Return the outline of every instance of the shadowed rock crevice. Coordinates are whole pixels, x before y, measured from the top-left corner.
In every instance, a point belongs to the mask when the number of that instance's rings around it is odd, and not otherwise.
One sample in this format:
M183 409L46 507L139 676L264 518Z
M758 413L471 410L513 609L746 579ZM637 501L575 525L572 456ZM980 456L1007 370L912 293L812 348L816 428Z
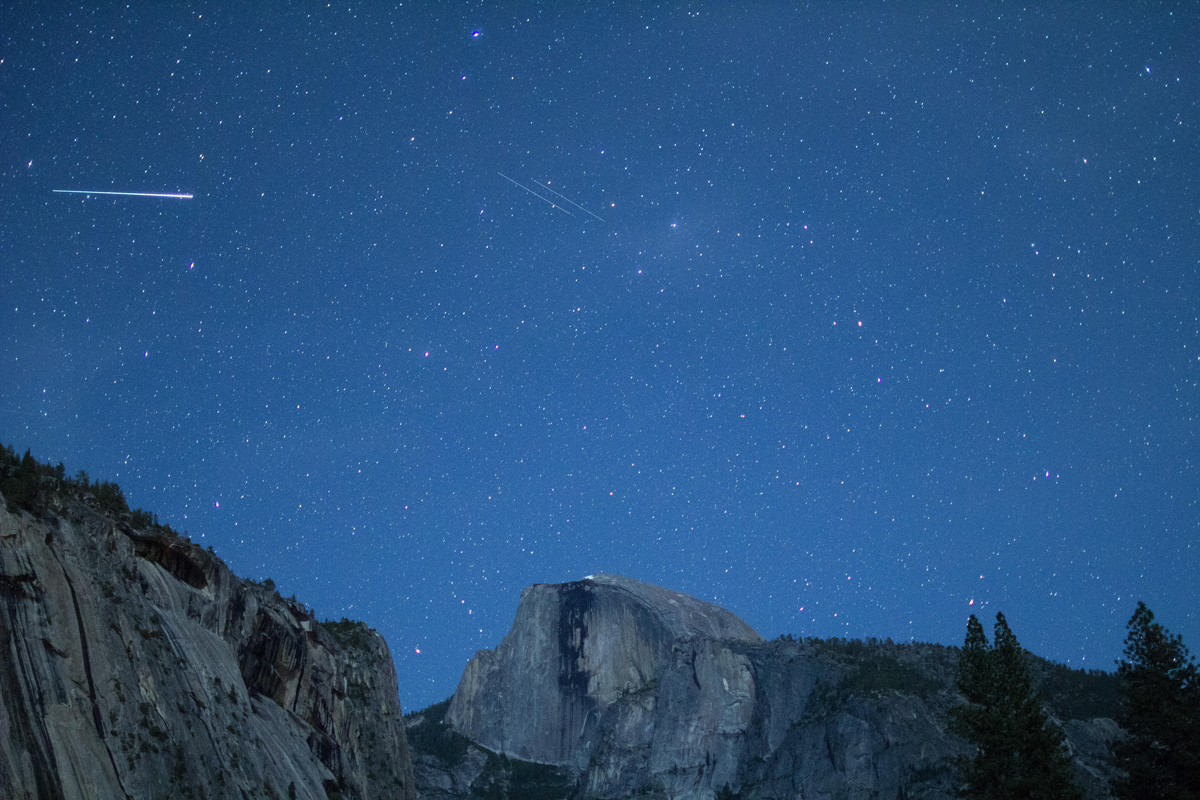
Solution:
M32 676L25 669L30 660L13 654L21 649L21 643L14 635L16 609L7 605L0 617L0 700L3 704L0 732L4 739L6 762L14 756L21 757L26 771L19 776L8 763L0 763L0 786L14 786L22 776L33 797L61 800L64 796L53 748L45 729L43 707L37 695L26 697L25 692L30 685Z
M590 602L588 587L580 583L562 584L558 587L560 610L558 633L559 654L560 660L558 683L563 693L583 695L587 690L588 675L583 666L583 653L588 631L586 617Z
M79 607L77 594L70 578L64 570L64 579L69 590L75 614L75 619L78 629L82 663L86 676L93 721L98 735L101 739L105 738L103 724L96 696L96 692L89 654L87 637Z
M0 575L0 594L23 597L27 596L27 592L32 590L32 588L36 583L36 576L32 574L18 574L16 575Z
M134 544L136 556L160 565L175 577L194 588L202 590L207 587L208 581L204 568L189 552L192 548L164 536L154 535L140 535L132 533L128 536Z
M64 569L63 576L70 593L79 635L81 658L87 681L93 721L99 738L103 741L107 739L104 730L103 722L98 703L89 650L87 635L79 605L77 593L69 574ZM104 748L113 771L113 776L119 786L122 796L129 797L125 789L113 754L108 742L104 741Z
M296 688L308 648L306 632L282 625L269 615L261 614L256 616L251 626L251 634L239 652L240 671L247 688L272 699L280 705L287 708L296 695Z

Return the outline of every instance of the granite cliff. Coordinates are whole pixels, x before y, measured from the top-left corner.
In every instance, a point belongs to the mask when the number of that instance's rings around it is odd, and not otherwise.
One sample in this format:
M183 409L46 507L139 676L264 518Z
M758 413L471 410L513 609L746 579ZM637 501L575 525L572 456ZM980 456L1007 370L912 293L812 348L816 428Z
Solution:
M767 643L731 612L671 591L622 577L600 575L561 585L535 585L524 592L512 629L496 649L475 654L449 703L410 716L419 789L429 798L503 797L676 798L950 798L953 787L952 758L966 748L946 731L946 710L958 701L953 687L958 649L934 645L784 638ZM1110 718L1116 693L1112 676L1082 673L1036 659L1033 664L1053 715L1063 724L1076 759L1077 782L1091 797L1104 797L1111 772L1105 744L1118 730Z
M0 796L15 798L401 798L411 800L416 794L391 655L382 637L359 622L319 623L303 605L283 598L269 586L238 578L211 552L136 514L103 511L93 494L60 488L40 491L35 511L0 508Z
M523 592L515 625L496 650L480 652L469 662L450 705L446 719L453 728L488 749L530 761L554 764L580 770L586 768L599 741L600 725L615 704L627 715L640 706L632 700L647 690L679 656L678 642L700 642L702 651L693 659L694 675L734 682L731 696L743 699L747 674L723 652L717 653L702 644L717 641L755 643L762 640L748 625L724 609L669 590L630 579L601 575L576 583L532 586ZM747 706L735 701L709 710L721 719L690 720L692 725L704 725L712 733L738 723ZM625 723L637 727L643 715L635 714Z

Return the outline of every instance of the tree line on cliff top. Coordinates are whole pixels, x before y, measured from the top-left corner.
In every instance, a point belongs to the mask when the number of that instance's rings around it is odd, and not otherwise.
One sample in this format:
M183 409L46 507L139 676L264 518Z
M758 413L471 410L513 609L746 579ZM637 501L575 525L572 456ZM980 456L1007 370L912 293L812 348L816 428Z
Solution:
M949 729L974 747L974 755L957 760L961 781L958 795L973 800L1078 800L1083 797L1072 781L1072 762L1061 727L1052 722L1034 685L1027 654L1021 647L1002 613L997 613L992 643L975 615L970 616L959 660L958 690L964 701L950 710ZM1112 759L1123 773L1110 787L1118 800L1200 800L1200 672L1181 639L1156 622L1152 611L1141 601L1127 625L1124 655L1117 667L1122 703L1118 721L1124 732L1111 744ZM13 447L0 445L0 491L10 514L26 511L37 516L47 510L55 496L65 492L92 499L98 508L138 529L153 528L175 537L179 534L143 509L130 509L120 486L107 480L93 482L83 469L68 478L64 465L41 464L27 451L19 458Z
M141 509L131 509L119 485L107 480L93 482L86 471L80 470L73 476L68 476L62 461L55 465L37 462L28 449L20 458L12 446L2 445L0 449L0 493L4 498L7 510L12 513L22 510L37 515L48 509L54 497L65 492L71 492L82 497L89 495L100 509L115 517L128 516L127 520L134 529L156 528L171 535L179 535L168 525L160 524L155 514Z

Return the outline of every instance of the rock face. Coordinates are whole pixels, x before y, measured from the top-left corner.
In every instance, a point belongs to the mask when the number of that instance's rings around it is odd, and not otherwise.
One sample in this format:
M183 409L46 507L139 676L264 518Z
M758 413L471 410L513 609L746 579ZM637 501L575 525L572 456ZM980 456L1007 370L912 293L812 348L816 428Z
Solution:
M552 765L572 777L584 797L713 799L725 787L741 798L950 798L953 787L952 757L965 749L945 730L945 712L958 701L953 689L958 650L939 646L787 639L766 642L731 612L667 590L616 576L594 576L575 583L533 586L524 592L513 628L494 651L480 651L466 668L443 724L470 741L461 758L438 761L421 753L420 788L444 798L476 794L478 764L484 753ZM1075 750L1078 782L1091 796L1103 798L1111 771L1104 745L1117 731L1111 720L1070 719L1064 727ZM1077 706L1102 678L1075 672L1066 678Z
M658 680L663 666L677 660L679 642L724 640L750 643L762 640L748 625L724 609L666 589L622 577L598 575L576 583L532 586L523 592L514 626L495 651L480 651L467 666L446 717L452 727L485 748L525 760L584 769L598 743L601 720L611 720L610 708L619 704L623 715L639 705L632 701ZM718 681L733 679L736 692L744 693L748 674L736 658L708 652L696 659L698 671ZM746 709L728 705L704 709L721 717L694 722L716 731L734 723ZM635 726L644 721L639 713L626 721Z
M239 579L212 553L159 529L133 530L127 522L99 512L73 495L59 496L39 517L0 510L0 796L16 798L404 798L416 797L392 659L383 638L359 623L318 623L302 605L282 598L269 586Z
M516 760L489 751L471 742L444 724L444 716L449 704L448 700L407 716L406 721L410 744L414 757L414 771L422 800L456 800L460 798L488 798L492 800L563 800L575 794L575 782L572 776L552 766Z

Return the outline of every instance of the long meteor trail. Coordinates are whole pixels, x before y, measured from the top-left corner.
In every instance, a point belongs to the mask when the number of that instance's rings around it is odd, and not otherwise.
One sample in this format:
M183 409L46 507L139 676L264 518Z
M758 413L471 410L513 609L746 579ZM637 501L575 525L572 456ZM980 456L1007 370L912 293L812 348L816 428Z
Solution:
M580 210L602 222L604 222L603 218L602 218L549 187L538 184L539 188L543 188L566 201Z
M555 208L570 216L575 216L565 209L542 195L537 193L520 183L511 178L503 173L498 172L499 175L519 187L548 203Z
M193 194L175 193L122 192L116 191L65 190L51 190L56 193L73 193L89 195L106 195L165 198L180 199L193 199Z

